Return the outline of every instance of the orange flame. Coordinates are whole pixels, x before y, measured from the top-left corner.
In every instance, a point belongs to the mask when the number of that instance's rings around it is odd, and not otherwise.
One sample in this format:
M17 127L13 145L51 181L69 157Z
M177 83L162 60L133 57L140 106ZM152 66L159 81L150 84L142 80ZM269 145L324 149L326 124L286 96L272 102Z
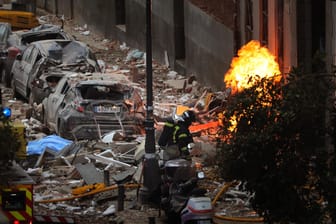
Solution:
M233 58L230 70L225 74L224 79L225 84L226 82L226 87L231 88L231 91L233 94L242 90L250 87L254 85L254 81L253 77L268 78L278 76L275 80L277 82L281 80L279 66L275 59L275 56L265 47L261 46L259 41L252 40L241 48L238 52L238 57ZM232 132L237 131L236 128L239 121L242 115L238 114L234 114L230 119L231 126L227 129ZM266 102L263 106L267 106Z
M251 87L253 85L253 81L251 84L251 77L255 76L259 76L260 78L269 77L281 74L279 68L279 66L275 59L275 56L265 47L261 46L259 41L252 40L241 48L238 52L238 57L234 57L232 61L230 70L226 73L224 77L224 81L227 87L231 88L232 94L243 89Z

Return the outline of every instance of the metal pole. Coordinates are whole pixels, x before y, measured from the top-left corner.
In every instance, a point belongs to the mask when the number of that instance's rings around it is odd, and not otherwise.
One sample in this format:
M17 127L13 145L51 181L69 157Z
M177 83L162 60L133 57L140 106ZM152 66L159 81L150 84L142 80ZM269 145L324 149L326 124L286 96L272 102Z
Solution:
M151 26L151 0L146 0L146 88L147 96L146 109L145 130L146 134L145 145L145 154L143 170L144 180L144 187L140 190L141 197L143 203L157 203L160 197L159 190L160 179L160 175L158 163L156 156L155 149L155 144L153 110L153 101L152 78L152 49Z
M104 176L104 183L106 187L109 186L110 186L110 178L109 171L108 170L104 170L104 174L103 172Z
M118 184L118 211L123 211L124 209L124 204L125 192L125 188L123 184Z
M146 78L147 104L147 108L146 121L150 121L151 122L148 127L149 129L150 127L152 131L154 126L153 119L153 102L152 81L152 46L151 25L151 0L146 0ZM147 153L154 152L156 151L152 149ZM147 139L147 131L146 133L146 141ZM155 146L155 144L152 145Z

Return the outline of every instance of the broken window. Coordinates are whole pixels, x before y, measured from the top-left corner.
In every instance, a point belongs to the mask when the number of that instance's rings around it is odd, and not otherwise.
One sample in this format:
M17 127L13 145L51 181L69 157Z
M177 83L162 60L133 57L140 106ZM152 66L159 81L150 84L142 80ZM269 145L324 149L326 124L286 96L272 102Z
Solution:
M267 46L268 42L268 0L262 0L261 9L262 16L261 16L260 33L261 41L262 45Z
M184 2L182 1L174 1L174 27L175 47L175 56L177 60L184 60L185 58L185 37L184 32L185 34L184 25Z
M278 51L278 61L280 68L281 70L283 66L284 54L283 34L284 26L283 18L284 10L284 1L282 0L278 0L278 5L277 20L278 25L277 27Z
M246 42L252 40L253 36L253 4L251 0L248 0L246 3L246 14L245 21L245 32Z
M116 100L123 100L124 98L124 93L122 92L115 91L115 88L112 86L84 86L80 88L81 96L82 94L83 99L97 99Z

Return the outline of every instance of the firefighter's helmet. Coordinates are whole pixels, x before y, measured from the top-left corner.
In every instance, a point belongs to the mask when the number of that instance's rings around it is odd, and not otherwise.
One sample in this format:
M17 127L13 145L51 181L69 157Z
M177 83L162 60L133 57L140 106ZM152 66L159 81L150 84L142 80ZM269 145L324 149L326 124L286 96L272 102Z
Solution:
M183 112L182 117L183 121L189 125L193 122L197 121L196 120L196 117L194 111L190 110L187 110Z

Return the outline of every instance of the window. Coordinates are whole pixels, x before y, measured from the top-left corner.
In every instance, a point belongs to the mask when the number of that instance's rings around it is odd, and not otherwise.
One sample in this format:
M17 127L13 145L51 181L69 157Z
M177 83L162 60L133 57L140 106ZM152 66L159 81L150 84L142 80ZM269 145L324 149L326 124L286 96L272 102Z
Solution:
M29 57L27 61L32 64L35 64L37 57L37 56L39 52L36 48L33 48L30 55L29 56Z
M70 87L67 81L65 81L63 86L61 90L61 94L66 94Z
M29 62L29 58L32 51L32 48L34 47L31 46L27 48L23 53L22 57L22 61L26 61Z
M245 21L245 34L246 42L252 40L253 34L253 4L251 0L247 0L246 2L246 6L245 11L246 11L245 16L246 14Z
M183 61L185 58L185 38L184 31L185 33L184 26L184 2L179 0L175 0L174 3L174 28L175 48L175 56L177 60L181 60L179 62L183 63Z
M278 60L280 67L281 69L283 65L284 56L284 52L283 35L284 24L283 21L284 1L282 0L278 0L278 10L277 14L278 22L277 30L278 48Z
M74 91L75 91L75 88L71 88L65 95L64 100L64 104L67 105L71 105L71 104L74 100L76 97L76 95Z
M262 0L261 9L262 16L261 17L261 21L260 34L261 44L263 45L267 45L268 43L268 0Z

